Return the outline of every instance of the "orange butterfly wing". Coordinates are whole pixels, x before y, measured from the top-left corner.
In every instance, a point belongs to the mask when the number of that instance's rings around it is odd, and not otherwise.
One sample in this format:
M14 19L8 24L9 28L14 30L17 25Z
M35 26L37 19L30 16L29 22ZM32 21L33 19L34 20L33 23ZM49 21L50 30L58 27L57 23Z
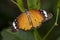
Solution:
M27 15L24 13L22 13L22 14L18 16L17 21L18 24L17 25L19 29L28 30L30 30L32 26L29 22Z
M41 25L44 19L43 15L39 12L41 11L35 10L30 10L29 13L30 13L30 17L32 22L33 27L36 28L40 25Z

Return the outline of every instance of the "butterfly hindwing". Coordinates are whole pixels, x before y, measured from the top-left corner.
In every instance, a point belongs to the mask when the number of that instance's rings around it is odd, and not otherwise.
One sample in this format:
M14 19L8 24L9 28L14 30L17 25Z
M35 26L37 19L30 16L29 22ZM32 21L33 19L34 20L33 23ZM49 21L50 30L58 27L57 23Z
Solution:
M27 15L24 13L23 13L17 18L18 26L19 28L25 30L30 30L32 26L33 25L30 25Z

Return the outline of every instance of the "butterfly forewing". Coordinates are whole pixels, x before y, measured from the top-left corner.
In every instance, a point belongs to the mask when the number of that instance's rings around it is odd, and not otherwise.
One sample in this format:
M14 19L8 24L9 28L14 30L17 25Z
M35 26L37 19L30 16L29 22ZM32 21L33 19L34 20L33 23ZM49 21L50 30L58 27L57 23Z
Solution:
M39 12L41 11L33 10L31 10L29 11L32 23L33 27L36 28L40 25L41 25L44 19L43 15Z

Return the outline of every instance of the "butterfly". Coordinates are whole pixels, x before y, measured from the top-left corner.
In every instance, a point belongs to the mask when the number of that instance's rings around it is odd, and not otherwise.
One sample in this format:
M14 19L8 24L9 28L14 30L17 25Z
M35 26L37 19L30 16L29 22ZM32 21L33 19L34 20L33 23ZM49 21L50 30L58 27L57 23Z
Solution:
M52 18L52 14L46 14L48 13L44 10L29 10L27 11L26 9L26 11L22 13L14 20L12 24L14 29L16 30L21 29L27 31L27 30L31 30L33 28L37 28L41 26L43 22L45 22L47 20ZM50 16L51 16L51 17L50 18Z

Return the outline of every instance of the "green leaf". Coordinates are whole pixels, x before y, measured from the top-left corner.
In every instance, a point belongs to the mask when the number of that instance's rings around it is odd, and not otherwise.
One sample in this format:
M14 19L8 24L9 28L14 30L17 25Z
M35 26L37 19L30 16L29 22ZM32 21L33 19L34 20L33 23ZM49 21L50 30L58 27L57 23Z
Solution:
M17 32L11 32L10 29L6 29L4 30L3 30L1 34L2 34L3 40L34 40L33 32L31 31L24 31L20 30Z
M28 9L30 10L31 9L35 9L39 10L40 8L40 0L27 0Z
M25 11L22 0L16 0L16 2L12 0L11 1L15 4L16 4L21 12L25 12Z
M38 29L33 29L33 33L34 33L35 40L42 40L42 39L38 31L36 30Z

